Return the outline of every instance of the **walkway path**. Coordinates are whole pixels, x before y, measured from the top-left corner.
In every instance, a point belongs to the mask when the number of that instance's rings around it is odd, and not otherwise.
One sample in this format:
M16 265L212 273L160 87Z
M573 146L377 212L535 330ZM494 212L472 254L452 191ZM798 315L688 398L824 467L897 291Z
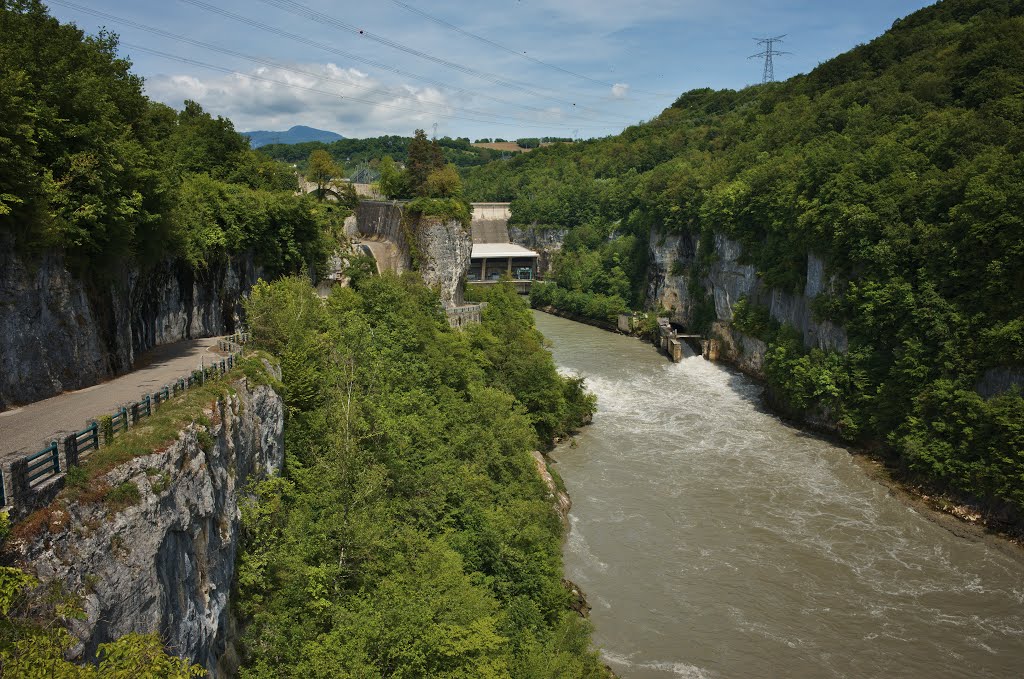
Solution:
M150 393L198 368L203 360L208 365L222 356L217 350L218 337L188 340L158 347L140 356L136 362L136 369L127 374L93 386L60 395L0 413L0 465L6 466L12 459L40 450L69 432L82 430L92 419L104 414L112 414L116 407L137 401L146 393Z

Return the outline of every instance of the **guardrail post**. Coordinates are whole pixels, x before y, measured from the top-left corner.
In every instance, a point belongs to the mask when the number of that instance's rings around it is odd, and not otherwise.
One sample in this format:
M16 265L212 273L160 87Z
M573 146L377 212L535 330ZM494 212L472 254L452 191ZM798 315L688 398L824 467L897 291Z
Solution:
M79 466L79 457L77 439L77 434L72 434L65 437L64 442L65 459L68 467Z
M148 393L143 400L145 404L145 413L146 417L151 416L152 412L151 401L151 397Z
M98 428L98 423L94 420L89 428L91 431L90 437L91 436L93 444L93 450L98 450L99 446ZM53 445L56 445L55 441Z
M137 425L140 418L139 407L139 403L135 402L130 406L131 418L131 422L133 426Z
M27 458L22 457L16 460L12 461L10 468L11 476L11 503L13 504L18 500L30 497L31 491L31 487L28 478L28 465Z
M50 445L52 452L52 464L55 475L61 472L58 446L56 441L52 441ZM96 437L95 422L94 424L93 436Z
M4 485L4 477L2 469L0 469L0 507L3 507L7 505L6 496L6 491Z

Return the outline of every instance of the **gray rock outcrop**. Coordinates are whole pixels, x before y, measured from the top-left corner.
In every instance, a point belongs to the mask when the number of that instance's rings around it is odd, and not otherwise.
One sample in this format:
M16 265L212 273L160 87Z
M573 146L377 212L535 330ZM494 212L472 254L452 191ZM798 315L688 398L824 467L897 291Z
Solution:
M437 289L444 307L449 308L463 304L465 277L470 265L472 246L470 235L464 226L458 221L429 217L421 217L418 222L416 232L419 271L426 284Z
M71 503L49 529L17 546L23 566L33 570L43 583L59 583L65 591L81 593L87 618L71 622L71 632L82 641L77 649L83 658L93 657L97 646L131 632L159 633L171 651L203 665L215 676L232 675L236 662L229 631L234 627L228 606L235 566L240 520L239 501L248 482L280 471L283 461L283 401L269 386L250 386L244 379L235 383L236 393L207 411L211 426L189 425L167 449L132 459L108 472L103 480L113 488L129 482L139 488L139 503L115 510L102 503Z
M508 231L511 242L539 253L538 268L538 275L543 277L550 271L554 255L561 251L568 229L540 228L508 225Z
M457 221L435 217L407 214L401 201L361 201L356 213L358 237L387 247L370 248L378 264L378 270L399 273L414 268L418 270L426 284L438 289L442 303L447 308L462 304L464 280L469 267L472 248L470 232Z
M137 354L162 344L184 339L206 337L235 330L242 311L240 304L243 294L255 283L261 272L250 255L241 255L197 273L182 263L167 261L143 272L123 264L106 283L98 284L73 275L60 252L50 251L31 259L16 253L9 241L0 240L0 290L0 410L43 399L64 391L82 388L131 369Z
M767 308L772 318L799 331L806 347L841 352L847 351L848 341L845 329L828 321L815 319L813 311L813 301L818 295L830 292L838 283L827 276L823 261L813 253L808 254L806 283L803 292L796 293L769 287L762 282L754 266L741 263L743 252L742 246L720 234L715 234L713 261L700 281L702 289L714 302L716 319L712 331L723 341L725 357L736 360L747 372L760 373L765 346L759 339L746 337L731 327L735 304L742 298ZM651 270L648 295L651 305L671 310L671 320L685 326L692 324L696 303L689 289L689 271L694 265L700 243L697 237L685 234L660 234L652 229L650 252Z

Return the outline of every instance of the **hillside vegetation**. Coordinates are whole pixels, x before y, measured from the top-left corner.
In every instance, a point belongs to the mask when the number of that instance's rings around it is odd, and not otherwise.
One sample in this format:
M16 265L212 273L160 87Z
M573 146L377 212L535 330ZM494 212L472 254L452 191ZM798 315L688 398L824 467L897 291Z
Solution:
M909 474L943 488L969 494L995 507L1024 508L1024 400L1016 389L986 400L975 387L983 377L1021 375L1024 358L1024 2L1007 0L946 0L897 22L888 33L789 81L733 91L689 91L655 119L603 140L548 148L463 172L469 200L512 200L513 222L540 228L554 226L572 229L549 284L534 293L543 304L568 299L601 315L645 304L649 231L698 235L701 245L694 266L677 273L691 276L691 290L700 297L700 275L711 260L714 233L739 241L765 283L784 290L802 291L808 251L820 255L841 284L838 293L816 300L816 313L845 327L851 340L846 355L807 351L793 331L770 322L765 311L746 304L736 325L770 343L764 369L775 394L790 412L824 411L850 440L883 445ZM694 316L695 329L706 331L715 311L707 299Z
M408 161L407 150L416 138L391 135L378 137L361 139L343 139L329 143L321 142L309 142L293 144L268 144L259 148L259 152L263 157L289 163L294 163L300 171L305 169L305 163L311 152L320 149L325 150L339 163L348 168L351 181L359 183L371 183L380 177L380 163L386 156L403 165ZM443 137L432 141L441 149L444 163L465 167L484 164L501 156L501 152L475 146L466 138Z
M538 477L530 451L584 422L594 410L593 397L584 393L581 380L559 376L526 307L509 288L492 290L482 325L451 331L434 293L410 276L362 279L357 290L336 287L324 304L306 280L290 279L256 286L248 303L252 342L282 357L286 414L286 474L262 484L243 517L248 537L239 564L237 609L245 625L242 677L592 677L606 674L589 646L589 625L569 609L570 595L561 582L561 526L550 495Z
M142 79L130 71L130 62L117 56L118 39L105 31L90 37L73 25L58 23L38 0L8 0L0 3L0 235L8 234L23 254L48 249L63 250L77 270L95 277L126 260L145 265L170 256L183 258L195 268L204 268L234 252L252 250L269 274L303 270L322 262L327 252L323 234L340 218L330 206L294 197L297 182L293 168L254 153L229 120L207 114L196 102L185 102L181 112L150 100L142 93Z

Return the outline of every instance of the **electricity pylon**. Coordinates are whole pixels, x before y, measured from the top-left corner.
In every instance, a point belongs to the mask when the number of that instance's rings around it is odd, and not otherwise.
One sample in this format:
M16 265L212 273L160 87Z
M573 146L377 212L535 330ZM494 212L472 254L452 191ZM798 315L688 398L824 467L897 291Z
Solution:
M774 71L774 66L773 57L778 56L792 54L789 52L779 51L774 48L777 43L782 43L786 35L768 38L756 39L757 44L765 47L764 51L749 57L750 59L761 58L765 59L762 83L775 82Z

